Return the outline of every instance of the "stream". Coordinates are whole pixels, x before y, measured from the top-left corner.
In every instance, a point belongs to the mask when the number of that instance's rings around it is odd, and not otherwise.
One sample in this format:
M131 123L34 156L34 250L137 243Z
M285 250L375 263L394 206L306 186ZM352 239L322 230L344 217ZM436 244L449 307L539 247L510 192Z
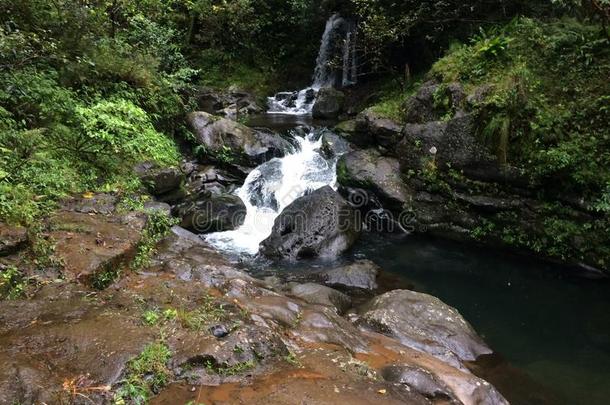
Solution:
M365 234L350 253L333 262L315 261L273 264L261 259L253 259L259 244L269 233L274 219L286 205L310 189L335 184L334 159L325 159L319 154L320 140L314 135L328 122L319 122L305 116L266 115L252 118L250 125L268 127L278 132L294 132L294 128L305 124L309 131L305 138L296 137L300 146L286 157L265 163L253 172L238 193L246 202L248 211L245 225L235 231L209 235L206 239L241 262L259 277L305 271L318 267L365 258L373 261L383 269L381 286L384 290L407 287L433 295L459 310L491 347L525 380L527 384L511 384L511 375L486 376L515 404L603 404L610 395L610 342L610 323L606 320L610 309L610 283L606 280L590 280L574 276L570 270L556 264L489 249L421 236ZM277 198L278 204L271 203L270 194ZM259 187L252 187L256 180L260 182Z
M513 404L605 404L610 396L610 323L610 282L606 280L591 280L577 277L563 266L495 250L421 236L365 234L350 253L330 263L322 261L303 261L296 263L272 263L257 257L259 243L269 235L275 219L286 206L309 191L328 185L336 188L336 163L340 151L330 158L322 153L322 133L333 123L313 120L310 113L317 93L321 87L352 84L357 75L354 50L356 37L351 23L335 15L329 19L324 34L311 87L299 91L279 93L269 99L270 113L250 118L249 126L269 128L292 139L296 149L284 157L271 160L253 170L237 193L247 206L245 224L236 230L208 235L205 240L242 263L259 277L305 272L313 268L360 259L370 259L382 268L381 291L406 287L433 295L459 310L493 349L504 366L494 375L485 375ZM339 46L343 61L343 76L327 69L337 37L342 38Z

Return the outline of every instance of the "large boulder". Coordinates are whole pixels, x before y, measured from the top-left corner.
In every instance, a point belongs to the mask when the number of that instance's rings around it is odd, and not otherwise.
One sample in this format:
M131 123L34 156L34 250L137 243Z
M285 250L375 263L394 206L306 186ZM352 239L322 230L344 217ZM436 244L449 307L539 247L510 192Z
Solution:
M416 94L408 99L404 104L405 116L406 122L420 124L432 121L437 121L447 117L451 117L463 107L466 96L463 87L458 83L452 83L448 85L441 84L431 81L422 85Z
M492 405L508 405L508 401L488 382L467 372L461 373L454 369L441 367L425 367L421 364L397 364L384 367L380 374L385 381L406 386L430 399L435 403L461 404Z
M357 139L370 139L374 140L376 144L386 148L393 148L401 138L402 134L402 126L394 121L375 112L370 109L368 109L359 114L355 121L355 129L356 133L361 135Z
M449 167L458 170L463 170L466 175L483 174L494 167L498 167L497 160L476 137L474 117L471 113L445 121L437 121L424 124L407 124L404 128L404 136L397 148L397 154L401 162L403 169L412 169L416 170L424 168L433 160L436 166L443 169Z
M263 110L258 103L254 96L233 86L226 91L220 91L206 87L198 89L195 98L197 100L198 108L202 111L212 114L219 115L229 118L235 118L241 115L257 114L263 112Z
M343 121L339 123L333 128L334 132L345 139L351 143L360 147L369 147L373 145L375 141L374 137L367 131L358 130L357 119L351 119L353 120Z
M349 187L356 187L362 189L371 191L384 203L390 208L399 210L409 201L410 193L403 181L400 174L400 164L398 160L390 157L381 156L379 152L373 149L367 150L359 150L348 153L342 156L337 165L337 175L338 181L342 186Z
M181 227L200 234L233 230L237 228L243 224L246 213L246 208L244 203L238 196L231 194L224 194L202 193L195 198L182 204L174 209L174 214L181 219Z
M339 116L343 110L345 102L345 97L344 93L333 88L321 88L318 93L316 100L313 106L312 112L313 118L328 119L335 118Z
M198 143L203 147L207 157L213 161L231 165L239 165L254 167L274 157L281 157L291 147L290 143L279 136L266 132L259 132L232 120L215 116L205 112L193 112L188 115L187 121Z
M359 322L363 326L395 338L405 345L434 356L458 368L464 368L462 362L475 361L479 356L492 353L490 349L457 310L445 304L437 298L429 295L406 290L395 290L374 298L360 309L361 318Z
M62 277L69 281L76 280L100 290L109 286L118 275L117 269L127 266L136 254L141 235L147 220L146 216L139 213L133 212L121 217L112 215L95 215L91 212L85 213L66 211L58 211L49 218L49 240L55 241L55 251L54 256L62 265Z
M197 165L188 176L185 188L190 195L194 195L202 193L223 194L228 194L235 190L240 185L241 181L238 177L234 176L227 171L214 166L204 165Z
M150 193L156 196L162 195L170 192L179 189L185 180L185 176L179 168L170 167L162 168L153 163L145 162L137 165L134 170Z
M282 211L276 219L270 236L261 243L261 251L264 255L272 257L292 259L311 257L334 257L349 249L358 238L361 231L361 225L354 210L340 195L329 186L326 186L297 199Z

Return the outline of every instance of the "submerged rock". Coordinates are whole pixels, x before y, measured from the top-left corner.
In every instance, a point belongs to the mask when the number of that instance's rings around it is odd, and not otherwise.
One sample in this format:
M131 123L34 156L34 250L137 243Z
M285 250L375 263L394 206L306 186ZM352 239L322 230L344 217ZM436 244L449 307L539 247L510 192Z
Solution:
M313 106L312 114L314 118L329 119L338 117L343 110L345 102L345 97L344 93L333 88L328 87L320 89L317 95L316 100Z
M270 257L293 259L313 257L334 257L349 249L358 238L361 231L361 225L358 221L355 212L343 198L329 186L326 186L297 199L284 209L276 219L270 236L261 243L261 253Z
M378 287L376 279L381 269L376 264L369 260L358 260L351 264L316 273L316 277L320 279L326 284L331 286L350 289L354 288L368 290L373 290Z
M395 290L374 298L360 309L361 318L359 322L361 326L367 327L389 336L395 337L405 345L430 354L458 368L464 368L462 362L473 361L483 354L491 354L491 350L457 311L433 296L406 290Z

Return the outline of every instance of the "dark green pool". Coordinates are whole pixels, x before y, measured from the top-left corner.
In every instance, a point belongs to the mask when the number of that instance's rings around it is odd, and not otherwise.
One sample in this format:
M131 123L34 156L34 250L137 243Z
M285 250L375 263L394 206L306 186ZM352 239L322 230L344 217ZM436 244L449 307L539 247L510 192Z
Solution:
M358 244L353 255L372 259L387 272L397 274L413 283L416 289L436 296L458 309L494 349L500 353L509 363L525 373L567 404L601 405L610 403L610 283L606 280L591 280L578 277L559 266L531 259L496 252L492 249L475 248L456 243L410 236L400 238L369 236ZM535 399L527 403L538 403Z

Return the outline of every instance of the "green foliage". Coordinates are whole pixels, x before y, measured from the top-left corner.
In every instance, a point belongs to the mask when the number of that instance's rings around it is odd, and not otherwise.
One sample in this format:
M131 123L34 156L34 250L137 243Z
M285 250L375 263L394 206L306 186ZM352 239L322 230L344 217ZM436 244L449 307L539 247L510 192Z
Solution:
M610 174L610 133L607 126L610 120L608 72L610 68L610 44L607 36L594 24L565 19L550 22L521 18L513 21L506 26L487 30L474 38L469 44L452 46L447 55L433 66L431 74L445 84L459 81L471 93L480 91L482 95L473 107L478 117L481 138L496 154L500 163L509 165L527 175L538 200L548 202L543 209L536 209L538 221L525 225L517 212L509 212L481 219L481 224L470 233L476 238L498 237L507 244L532 250L544 255L570 260L584 261L604 268L608 263L610 240L610 219L608 215ZM579 211L569 207L568 201L580 201Z
M177 319L185 328L197 331L203 330L208 325L212 322L218 322L225 318L227 314L223 305L224 304L217 304L213 297L207 295L203 297L202 302L199 307L194 310L189 311L185 310L177 310Z
M161 318L160 314L156 311L152 310L148 310L143 313L142 318L143 323L149 326L153 326L157 324L160 320Z
M395 70L394 65L400 71L405 63L417 64L422 62L407 54L406 58L395 51L398 43L410 51L409 45L416 44L416 54L418 59L429 59L455 39L464 39L480 30L481 25L489 25L508 20L518 15L547 16L554 9L551 0L534 2L522 0L504 0L499 2L446 0L407 0L398 2L394 0L350 0L353 10L360 20L361 41L368 64L373 71L382 72ZM498 54L508 44L500 37L490 37L481 48L481 55L491 55ZM421 43L424 47L428 53L421 52Z
M288 355L284 356L284 360L290 364L296 367L302 367L302 365L300 361L296 355L292 352L289 352Z
M11 266L0 269L0 299L17 299L23 297L25 294L27 285L27 281L21 272L16 267Z
M151 258L155 252L156 244L168 234L172 226L176 224L177 220L169 216L164 212L156 210L149 212L145 228L142 233L140 241L138 244L136 256L130 264L131 269L136 270L146 267L150 262Z
M116 391L114 399L115 403L126 403L142 405L148 403L148 400L162 388L168 384L172 375L167 365L171 357L171 353L167 345L161 342L155 342L146 346L140 355L129 361L125 377L120 383L119 389Z
M99 271L92 275L90 282L91 287L101 291L107 288L111 285L121 276L122 270L120 267L109 264Z
M607 74L610 63L610 43L594 25L582 24L574 20L566 19L552 23L545 23L528 19L519 19L492 33L477 37L471 45L454 46L446 56L433 66L432 74L446 82L461 81L469 90L483 84L489 87L488 95L477 107L483 123L481 134L496 150L500 161L526 169L535 184L553 184L564 192L581 193L598 200L610 178L607 168L610 163L610 137L607 126L610 119L608 104L610 91Z
M146 112L129 101L119 99L110 101L105 100L88 107L77 107L75 113L77 121L81 130L76 141L66 145L75 155L83 157L97 167L110 171L119 171L124 168L128 168L138 161L149 160L167 165L175 164L178 160L179 155L172 141L155 130Z
M205 366L208 371L219 375L224 377L237 375L252 369L256 367L256 364L254 360L250 360L234 364L233 365L223 364L218 365L213 363L210 359L205 362Z
M404 105L407 99L414 94L421 84L421 77L418 75L408 81L410 82L405 83L404 79L398 80L397 78L393 78L382 83L379 87L380 100L370 107L372 111L386 118L388 118L396 122L404 122Z

